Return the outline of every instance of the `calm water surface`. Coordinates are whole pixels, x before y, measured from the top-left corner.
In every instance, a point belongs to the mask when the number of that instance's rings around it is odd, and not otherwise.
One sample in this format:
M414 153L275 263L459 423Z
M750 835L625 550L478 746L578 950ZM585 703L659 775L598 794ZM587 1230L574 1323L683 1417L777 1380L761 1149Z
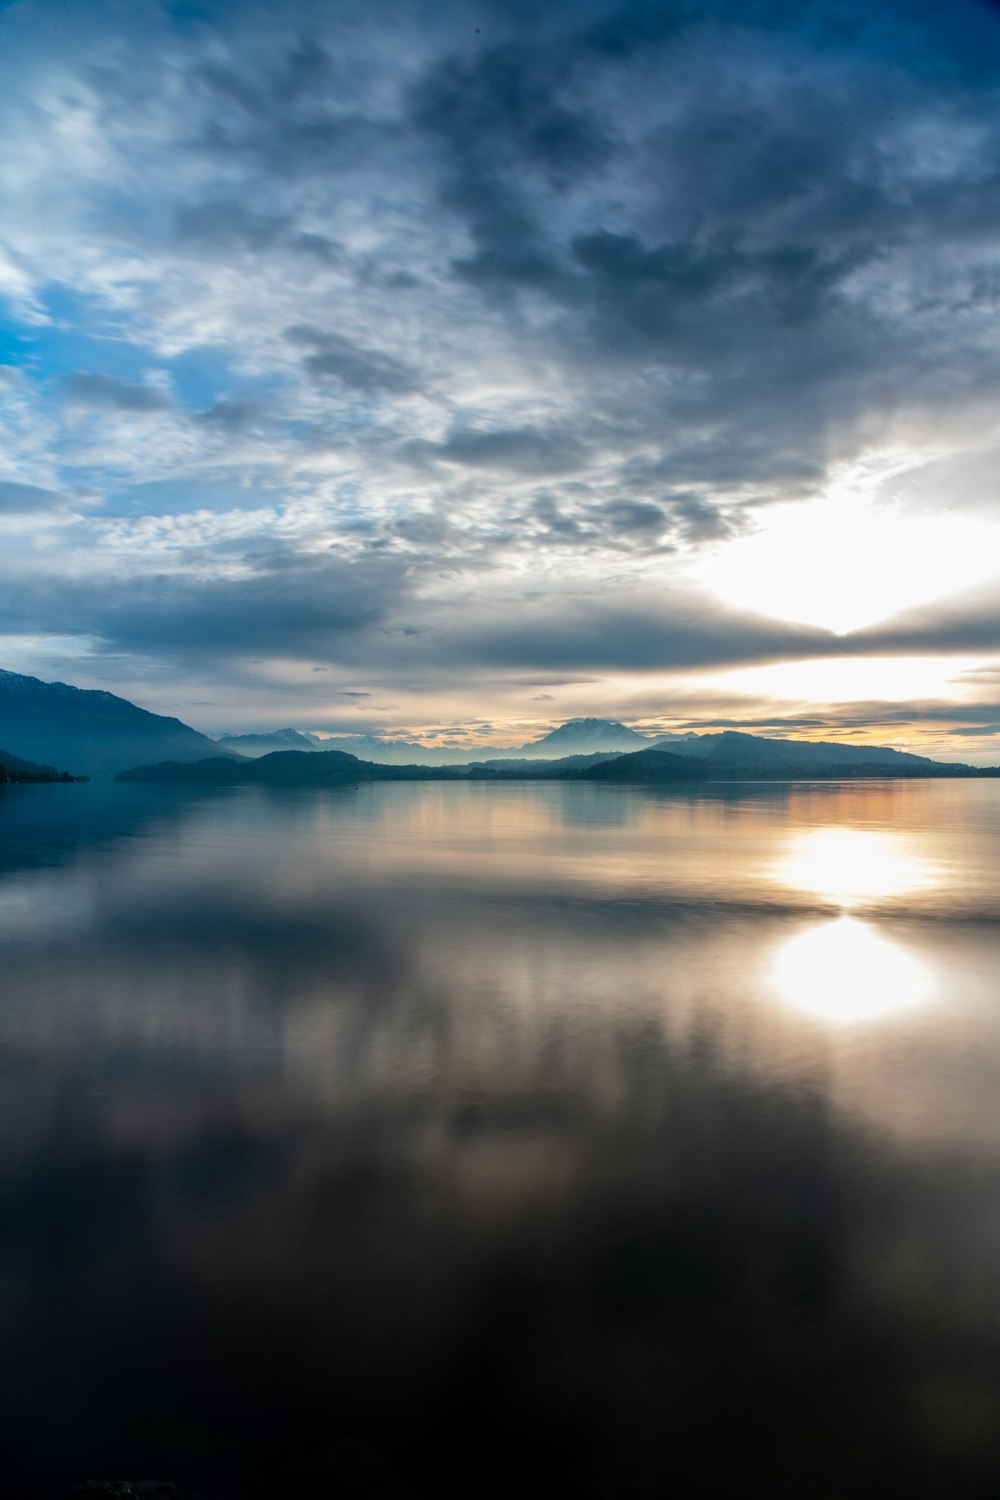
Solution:
M532 1489L580 1500L642 1500L758 1491L774 1498L997 1497L1000 1487L1000 782L727 786L677 794L597 785L387 785L335 793L83 786L0 789L0 1399L6 1492L35 1500L90 1476L163 1475L221 1496L508 1497Z

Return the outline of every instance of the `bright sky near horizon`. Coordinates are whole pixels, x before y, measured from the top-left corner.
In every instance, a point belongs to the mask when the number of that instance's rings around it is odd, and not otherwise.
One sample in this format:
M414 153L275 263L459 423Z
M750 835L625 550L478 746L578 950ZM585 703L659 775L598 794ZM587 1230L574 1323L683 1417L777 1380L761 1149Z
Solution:
M0 667L115 691L207 730L285 726L510 743L577 714L617 717L647 729L704 726L874 739L957 759L1000 762L1000 172L1000 7L978 0L814 0L376 0L235 0L7 0L0 22Z

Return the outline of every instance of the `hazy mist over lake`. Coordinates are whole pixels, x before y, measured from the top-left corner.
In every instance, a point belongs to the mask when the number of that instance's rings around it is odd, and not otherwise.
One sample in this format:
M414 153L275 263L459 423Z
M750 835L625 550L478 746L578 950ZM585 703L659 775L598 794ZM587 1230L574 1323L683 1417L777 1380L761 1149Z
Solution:
M95 1474L160 1474L216 1493L505 1498L533 1487L582 1499L718 1493L731 1484L782 1497L989 1496L1000 1492L1000 1176L1000 903L991 874L1000 855L1000 788L994 782L712 786L680 793L588 785L375 785L336 793L89 786L0 789L0 936L4 954L0 1024L0 1328L12 1492L31 1500Z

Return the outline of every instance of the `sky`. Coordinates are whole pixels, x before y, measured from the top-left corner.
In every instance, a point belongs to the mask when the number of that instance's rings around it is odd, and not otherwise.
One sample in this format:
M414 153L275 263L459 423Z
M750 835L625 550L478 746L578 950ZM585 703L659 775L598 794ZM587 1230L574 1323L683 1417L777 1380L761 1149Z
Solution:
M1000 762L1000 6L981 0L713 0L284 0L282 5L174 0L0 0L0 666L119 693L208 731L295 727L479 744L519 742L574 715L612 716L649 731L724 727L895 744L953 760Z

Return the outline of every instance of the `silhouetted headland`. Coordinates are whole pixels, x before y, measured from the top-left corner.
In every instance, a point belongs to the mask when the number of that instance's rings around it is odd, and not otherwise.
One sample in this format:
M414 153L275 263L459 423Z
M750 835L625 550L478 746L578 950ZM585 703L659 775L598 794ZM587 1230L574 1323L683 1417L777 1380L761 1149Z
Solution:
M0 785L61 783L87 781L88 777L71 775L67 770L60 771L50 765L37 765L0 748Z
M745 760L717 761L652 749L608 757L569 757L564 761L536 762L475 762L459 766L385 765L364 761L343 751L308 752L278 751L249 762L215 757L192 763L164 762L132 768L116 776L115 781L214 785L324 786L357 784L364 782L573 779L602 782L671 784L740 780L780 780L990 777L1000 775L1000 769L941 763L900 754L898 764L867 757L863 746L853 762L814 760L803 763L781 757L773 764L755 750L769 743L751 736L737 737L754 741L755 752Z

